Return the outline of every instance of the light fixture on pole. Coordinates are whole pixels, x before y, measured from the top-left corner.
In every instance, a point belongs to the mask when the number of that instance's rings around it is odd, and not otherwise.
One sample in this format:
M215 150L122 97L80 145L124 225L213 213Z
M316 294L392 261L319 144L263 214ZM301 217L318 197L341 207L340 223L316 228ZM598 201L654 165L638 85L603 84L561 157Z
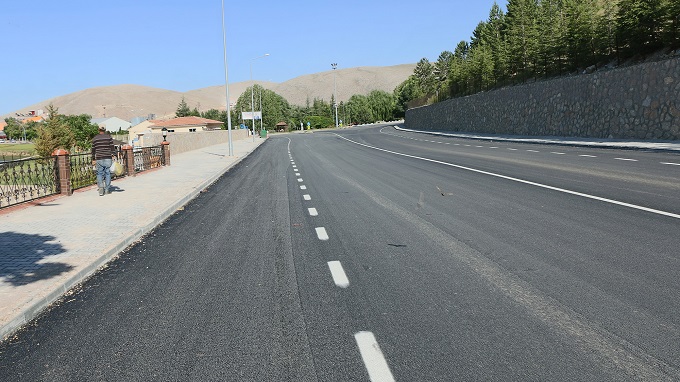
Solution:
M261 56L251 59L250 66L250 76L252 86L251 87L251 111L252 125L253 143L255 140L255 124L254 103L254 84L252 72L252 65L254 60L262 58L269 56L269 54L268 53Z
M332 63L331 65L333 69L334 79L334 101L335 121L335 126L337 129L339 125L338 122L338 110L337 95L336 76L335 71L337 68L338 63Z
M166 138L168 133L168 129L164 127L162 129L163 142L166 142Z
M227 56L226 43L225 11L224 0L222 0L222 22L223 36L224 58L225 79L226 103L227 125L228 132L228 136L229 156L233 156L232 128L230 106L228 76Z

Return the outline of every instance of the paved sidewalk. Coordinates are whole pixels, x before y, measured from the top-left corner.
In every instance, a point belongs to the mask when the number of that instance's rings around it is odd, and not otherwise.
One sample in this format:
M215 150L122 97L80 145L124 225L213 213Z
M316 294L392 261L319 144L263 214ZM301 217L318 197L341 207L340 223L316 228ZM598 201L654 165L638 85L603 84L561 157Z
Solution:
M676 141L644 141L588 138L558 137L515 136L511 135L464 133L423 130L414 130L405 128L398 126L393 127L398 130L436 135L481 140L504 141L525 143L552 144L570 146L575 146L620 149L649 150L662 151L680 153L680 142Z
M134 242L147 233L185 204L265 141L248 139L233 141L234 155L228 157L228 144L221 144L171 156L171 166L112 181L112 194L99 197L95 186L76 191L72 196L49 199L36 205L0 211L0 339L4 339L22 325L34 318L46 307Z

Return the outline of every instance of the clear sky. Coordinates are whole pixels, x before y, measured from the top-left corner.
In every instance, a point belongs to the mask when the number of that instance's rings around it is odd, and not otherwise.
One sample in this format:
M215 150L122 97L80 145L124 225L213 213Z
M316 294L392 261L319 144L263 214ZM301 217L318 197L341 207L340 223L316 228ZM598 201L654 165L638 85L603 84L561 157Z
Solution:
M3 53L0 63L0 116L51 98L93 87L125 84L134 84L179 91L184 91L224 84L222 17L222 0L6 0L0 8L0 47ZM243 1L225 0L229 83L249 80L251 63L254 79L281 82L303 75L331 70L331 63L338 63L338 69L362 66L385 66L413 63L424 57L434 62L443 50L453 50L459 40L468 40L478 21L486 20L494 0L377 0L314 1L308 0L258 0ZM269 57L251 61L269 52ZM499 0L498 4L505 8L506 1Z

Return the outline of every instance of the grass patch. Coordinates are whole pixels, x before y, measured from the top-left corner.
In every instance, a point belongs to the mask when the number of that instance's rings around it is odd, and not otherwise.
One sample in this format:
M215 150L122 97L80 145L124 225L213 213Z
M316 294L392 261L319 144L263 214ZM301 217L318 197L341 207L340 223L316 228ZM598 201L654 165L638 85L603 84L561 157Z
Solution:
M29 156L36 155L35 145L32 143L22 143L16 144L6 143L2 143L0 146L0 156L4 155L13 156Z

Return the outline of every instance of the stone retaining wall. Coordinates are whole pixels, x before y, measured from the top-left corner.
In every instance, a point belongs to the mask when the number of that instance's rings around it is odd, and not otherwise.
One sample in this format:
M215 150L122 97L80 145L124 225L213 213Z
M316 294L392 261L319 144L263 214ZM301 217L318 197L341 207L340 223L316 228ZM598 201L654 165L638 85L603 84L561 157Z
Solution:
M411 129L518 135L657 140L680 140L680 57L662 61L647 63L590 74L562 78L505 88L441 102L433 105L411 109L406 112L405 125Z
M170 149L171 155L198 149L209 146L224 143L228 143L228 130L215 130L213 131L203 131L179 133L168 133L167 140L170 144ZM145 146L156 146L161 144L163 138L161 134L149 134L144 137L144 142ZM248 138L248 130L242 129L232 129L232 141L234 141Z

